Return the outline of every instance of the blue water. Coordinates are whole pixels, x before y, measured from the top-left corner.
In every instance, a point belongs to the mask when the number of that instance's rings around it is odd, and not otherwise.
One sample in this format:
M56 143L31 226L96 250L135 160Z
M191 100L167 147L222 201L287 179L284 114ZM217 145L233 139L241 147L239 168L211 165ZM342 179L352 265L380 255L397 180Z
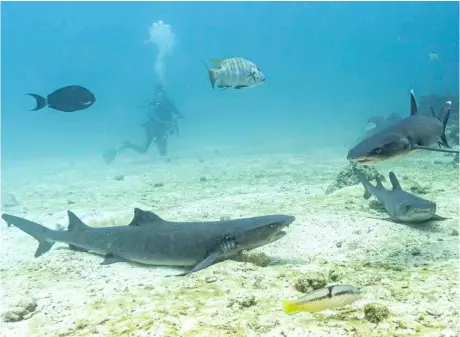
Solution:
M352 146L362 131L368 116L397 112L405 116L409 111L409 90L413 89L417 96L435 93L458 93L459 27L459 2L378 2L366 3L238 2L166 3L156 2L8 2L1 5L1 67L2 159L6 162L13 159L30 160L41 157L76 156L96 156L126 139L141 140L143 135L139 125L146 119L148 103L159 80L154 68L157 52L156 44L145 44L152 21L162 20L171 26L176 38L175 50L165 58L165 89L186 118L180 122L181 136L170 138L170 154L181 150L264 141L275 142L285 139L298 139L316 146ZM256 63L266 76L266 82L258 87L239 90L213 91L201 60L242 56ZM61 113L47 108L33 112L34 100L23 94L31 92L46 95L59 88L71 84L83 85L95 93L97 101L90 109L69 113ZM431 62L427 54L433 50L440 56Z

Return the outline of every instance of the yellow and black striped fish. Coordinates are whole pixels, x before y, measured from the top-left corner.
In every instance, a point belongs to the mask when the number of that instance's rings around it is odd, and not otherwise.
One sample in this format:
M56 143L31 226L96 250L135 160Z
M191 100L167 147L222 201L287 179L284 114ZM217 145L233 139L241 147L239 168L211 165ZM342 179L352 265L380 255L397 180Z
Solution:
M230 88L238 89L256 86L264 82L265 78L263 74L255 63L240 57L235 57L227 59L217 59L211 60L216 69L209 68L204 61L203 61L208 71L211 84L214 90L217 81L217 87L225 89Z
M338 285L333 285L320 289L314 291L310 293L305 297L299 300L283 300L282 303L283 311L288 314L299 311L317 312L347 305L352 303L360 298L361 291L353 286L340 284Z

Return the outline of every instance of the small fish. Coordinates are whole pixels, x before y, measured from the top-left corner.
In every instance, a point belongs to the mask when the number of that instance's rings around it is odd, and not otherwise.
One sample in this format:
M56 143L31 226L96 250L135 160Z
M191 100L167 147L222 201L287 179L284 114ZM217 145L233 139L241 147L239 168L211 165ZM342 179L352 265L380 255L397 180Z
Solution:
M429 58L430 61L437 60L438 58L438 54L434 52L431 52L428 54Z
M256 86L264 82L265 78L263 74L255 63L240 57L235 57L227 59L217 59L211 60L217 69L210 69L203 60L208 71L211 84L213 89L218 81L217 87L222 88L224 90L230 88L239 89Z
M341 307L352 303L359 299L361 295L361 291L353 286L349 285L338 284L329 286L328 287L316 290L310 293L305 297L299 300L283 300L282 303L283 311L287 314L293 313L299 311L317 312L338 307Z
M26 94L36 98L36 107L30 111L36 111L47 106L58 111L69 112L86 109L95 103L96 99L93 93L86 88L76 85L71 85L58 89L47 96L46 98L36 94L30 93Z

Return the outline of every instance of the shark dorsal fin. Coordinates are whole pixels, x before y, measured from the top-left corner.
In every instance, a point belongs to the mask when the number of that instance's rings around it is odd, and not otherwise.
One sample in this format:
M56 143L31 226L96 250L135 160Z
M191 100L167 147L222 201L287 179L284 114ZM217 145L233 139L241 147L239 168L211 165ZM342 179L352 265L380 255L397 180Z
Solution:
M377 177L376 175L375 179L377 184L376 187L380 189L380 188L384 188L384 187L378 175Z
M401 186L397 178L393 172L391 171L390 170L389 175L390 181L392 185L394 191L395 190L402 190Z
M69 222L68 229L69 231L76 230L84 230L89 228L89 226L87 225L72 212L68 210L67 212L68 214Z
M153 225L160 222L161 222L165 221L160 217L154 213L149 211L145 211L135 207L134 212L134 217L129 226L138 226Z
M411 95L411 116L418 114L418 109L413 90L412 89L410 93Z
M212 59L211 61L217 69L221 69L222 67L222 63L226 60L224 59Z

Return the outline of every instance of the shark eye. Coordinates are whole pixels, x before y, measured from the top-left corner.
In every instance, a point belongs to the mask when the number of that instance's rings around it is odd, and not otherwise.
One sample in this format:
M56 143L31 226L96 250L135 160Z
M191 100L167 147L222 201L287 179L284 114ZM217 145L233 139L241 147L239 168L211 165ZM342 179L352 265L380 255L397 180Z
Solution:
M374 151L375 154L380 154L382 152L382 148L376 148Z

